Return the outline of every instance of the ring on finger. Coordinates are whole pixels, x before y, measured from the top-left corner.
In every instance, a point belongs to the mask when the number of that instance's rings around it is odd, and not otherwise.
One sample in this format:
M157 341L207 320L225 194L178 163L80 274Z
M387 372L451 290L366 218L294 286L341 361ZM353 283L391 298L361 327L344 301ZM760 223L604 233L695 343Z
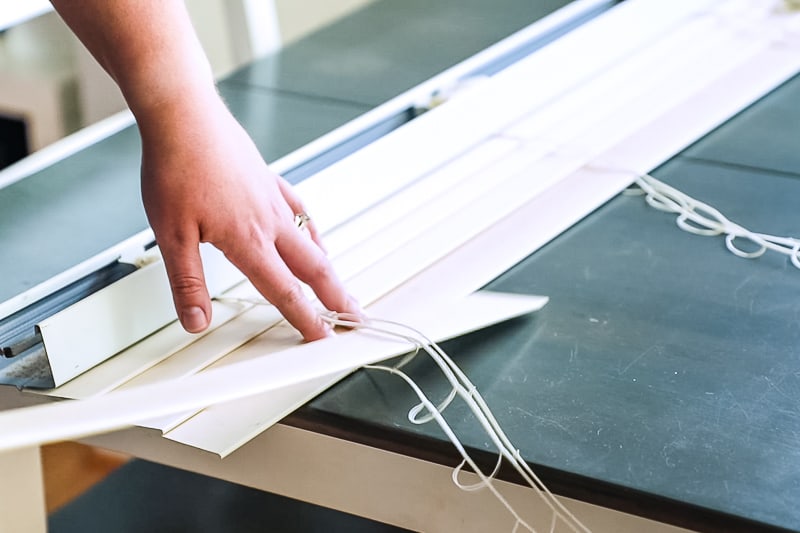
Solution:
M306 228L308 224L311 220L311 216L304 212L294 214L294 222L297 227L302 230Z

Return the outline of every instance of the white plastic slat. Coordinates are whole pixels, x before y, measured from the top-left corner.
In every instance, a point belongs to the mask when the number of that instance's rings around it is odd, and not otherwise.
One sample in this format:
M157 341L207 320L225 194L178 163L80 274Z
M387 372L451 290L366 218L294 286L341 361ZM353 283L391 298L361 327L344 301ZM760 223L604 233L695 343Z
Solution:
M358 367L354 366L349 370L308 381L303 381L279 391L249 397L229 403L218 404L205 409L175 429L165 434L166 438L214 452L224 457L254 437ZM543 297L512 295L498 293L482 292L463 298L454 305L429 308L426 312L425 322L437 321L443 329L437 336L438 341L479 329L487 325L537 310L545 304L547 299ZM268 353L273 347L265 335L259 351ZM389 318L404 321L414 320L409 316L390 315ZM330 356L347 358L350 354L338 353Z
M487 277L497 273L496 269L519 259L531 250L543 244L586 214L630 182L634 174L624 170L595 168L589 165L561 181L555 187L492 227L489 231L395 291L371 310L377 313L412 307L416 299L432 294L447 295L446 280L459 271L483 268ZM618 142L608 153L613 154L615 162L623 168L649 168L656 165L750 101L755 99L800 68L800 59L783 57L778 62L774 56L783 54L774 48L767 48L751 60L743 56L744 65L731 69L722 59L718 70L707 74L717 79L706 88L692 89L692 96L676 95L678 105L666 114L657 108L652 114L661 115L638 129L635 135L629 133L622 143L625 130L618 130L608 143ZM267 405L266 398L255 397L238 401L233 405L218 405L205 410L168 434L168 438L225 455L252 436L247 425L267 426L270 419L278 420L280 412L274 403ZM750 83L747 72L764 63L771 64L774 69L768 76L769 82ZM528 247L511 245L520 234L519 228L536 228L524 233L522 240L531 243ZM735 83L739 89L732 94L724 90L729 83ZM316 383L305 390L310 398L317 390ZM227 420L224 432L215 430L221 420ZM734 47L729 50L731 56L741 52ZM491 257L492 261L475 261L483 257ZM463 278L456 286L468 286ZM634 105L630 113L639 116ZM469 268L455 268L455 265L469 265ZM664 128L665 124L684 127ZM661 103L669 107L673 102Z
M626 143L632 146L626 153L631 168L642 168L642 161L650 161L649 165L654 166L689 142L702 131L706 131L746 103L797 70L784 59L779 62L785 66L777 69L782 72L769 79L762 75L756 79L766 81L743 91L749 76L741 69L720 79L705 92L701 92L688 100L671 114L665 115ZM585 172L575 174L585 178L578 192L575 183L560 194L569 194L572 202L556 202L560 213L569 213L580 193L590 190L597 201L582 204L575 210L578 214L567 215L568 222L555 223L560 217L548 209L547 225L542 218L523 224L518 220L495 232L487 232L488 237L481 239L476 246L463 248L468 253L454 256L454 261L445 260L431 270L447 271L449 276L460 276L469 270L462 267L485 250L503 270L526 255L530 249L542 244L628 184L633 174L624 173L607 173L602 176L604 183L597 184L597 174L589 173L593 180L588 183ZM498 246L507 248L516 240L508 237L520 235L519 228L527 228L523 235L537 243L531 247L523 247L522 251L512 252L510 258L504 261L499 259L505 255L498 250ZM414 293L415 298L439 294L447 294L448 283L442 283L444 273L433 281L428 289ZM720 96L717 89L732 85L738 88L736 93L750 93L746 100L741 95L726 91ZM497 272L490 268L479 279L491 279ZM536 211L541 211L549 202L534 202ZM466 285L467 291L477 288L483 281ZM531 231L535 228L546 228L555 230L551 232ZM771 56L781 52L771 49L765 53ZM666 122L674 127L667 128L661 126ZM619 158L621 151L617 148L615 158ZM751 61L746 67L751 68L756 65ZM688 131L684 134L678 124ZM478 267L489 264L477 262ZM762 64L764 59L759 59L757 64ZM768 63L776 63L775 58ZM639 114L635 108L632 113Z
M177 321L170 324L116 355L104 363L84 373L65 384L54 389L35 392L61 398L81 399L106 393L114 389L202 338L214 329L229 321L241 312L246 307L240 304L222 304L213 302L212 322L208 330L199 334L188 334Z
M405 188L398 191L348 222L325 234L325 245L330 257L336 258L354 247L373 235L394 224L403 224L405 216L416 209L420 204L447 193L458 186L463 179L477 172L488 171L491 166L503 160L504 157L519 147L520 143L514 140L492 138L468 151L426 176L421 177Z
M690 21L667 38L656 41L634 53L627 60L613 65L602 75L588 83L574 88L571 93L533 114L528 115L506 130L506 134L528 140L545 140L553 144L562 143L578 134L583 125L601 121L625 105L630 98L649 91L657 85L674 79L673 73L682 69L696 57L700 57L714 46L719 45L720 41L730 39L729 35L720 35L718 24L708 17Z
M497 131L511 124L523 114L546 105L577 86L586 83L636 50L673 31L712 2L683 0L664 3L641 0L637 2L627 2L591 21L476 87L458 94L446 105L440 106L326 169L316 176L299 184L298 191L322 232L331 229L404 187L414 180L483 141L487 132ZM362 173L365 160L381 166L380 180L375 175ZM497 98L497 87L503 88L502 99Z
M603 87L597 91L588 89L577 95L569 94L553 105L563 112L560 120L539 120L539 113L534 113L529 122L539 124L557 122L562 135L547 140L554 146L567 146L578 158L589 159L675 104L750 53L765 46L764 42L755 44L737 39L730 39L730 32L724 31L728 39L716 35L706 40L712 43L701 60L689 61L699 53L696 47L692 47L693 55L686 51L686 44L710 27L701 23L699 29L693 26L686 36L684 31L669 42L666 55L673 55L676 48L684 54L660 68L661 75L653 80L646 75L665 53L662 46L657 46L643 54L636 55L629 61L636 64L636 69L627 68L625 63L609 77L616 83L609 88L605 76L597 83ZM385 228L360 246L355 246L337 259L337 266L345 279L388 254L400 244L417 237L450 216L467 198L479 196L493 186L502 187L503 162L487 172L495 179L489 179L480 172L466 176L448 196L431 201L424 197L418 197L419 207L406 204L408 212L392 226L390 216L386 225L375 223L384 204L393 205L394 196L368 211L370 223L365 226ZM360 227L353 227L362 220L360 215L355 221L333 232L333 236L340 236L343 231L349 232L349 242L364 237ZM356 174L371 175L376 171L368 157ZM519 151L535 160L537 147L523 146ZM592 108L604 110L599 113L579 112L589 102ZM506 100L502 94L494 94L492 100ZM407 147L398 144L395 152L403 152ZM463 124L451 124L451 130L460 129ZM409 187L395 196L402 195L417 187ZM587 92L594 95L593 99L585 97ZM468 178L481 178L472 183Z
M409 243L417 250L420 242L437 238L430 233L441 234L440 227L455 225L454 218L460 218L465 211L478 212L475 206L491 195L505 194L510 182L522 174L547 153L532 146L521 146L489 168L461 169L462 178L444 193L434 197L418 196L416 205L407 204L408 210L401 219L378 225L382 230L369 237L365 238L346 252L334 258L334 264L341 277L351 283L355 283L360 274L389 256L397 257L400 249L404 250ZM411 251L405 254L399 264L409 264L407 271L417 272L491 224L492 218L482 215L473 219L474 230L467 226L452 230L459 237L439 240L433 255ZM534 195L549 182L549 176L532 176L526 173L523 197ZM360 289L357 284L352 290L359 298L373 300L377 291ZM383 202L368 213L375 219L380 215ZM392 289L396 285L387 281L378 293ZM504 209L495 214L503 217Z
M538 194L560 177L577 168L574 161L552 156L544 159L548 164L536 179L531 179L528 167L514 163L506 165L516 173L504 186L494 187L471 205L459 211L452 212L450 218L428 222L434 226L413 240L390 239L395 247L378 261L371 264L370 252L382 243L369 240L356 247L354 253L361 253L360 260L354 265L365 264L369 266L347 281L349 290L363 305L367 306L451 252L510 213L524 202ZM230 354L214 366L225 365L261 355L299 343L301 338L292 328L278 327ZM147 427L153 427L166 431L190 417L191 412L149 422ZM516 155L529 165L531 156L535 162L539 155L524 152ZM195 425L200 418L195 414L190 423ZM476 212L487 213L479 218L472 215ZM565 166L566 170L556 170L560 166Z
M285 324L278 324L262 334L254 336L246 343L236 349L231 351L223 358L219 358L208 366L206 370L214 370L244 362L249 361L300 345L303 341L302 337L296 330ZM190 412L174 413L144 422L147 427L168 432L196 415L200 410Z
M485 128L491 125L504 124L512 121L513 114L521 112L518 108L523 102L530 108L530 93L544 90L548 95L552 95L555 89L562 87L562 81L557 81L555 76L548 78L552 82L549 89L544 89L545 84L541 78L524 79L525 75L530 74L557 58L559 47L566 47L571 50L574 45L586 46L588 39L572 34L539 54L500 74L496 78L507 82L526 81L528 84L508 83L500 86L501 91L497 90L498 83L494 81L487 84L479 94L481 98L476 100L474 94L466 98L461 98L437 109L398 131L394 137L391 135L360 152L357 160L350 157L349 171L355 176L373 176L375 172L364 172L364 161L375 162L375 147L386 146L397 156L414 147L419 148L421 143L429 149L435 146L436 151L440 151L442 139L451 144L451 152L456 148L452 141L464 135L464 131L469 131L469 140L461 139L460 149L462 153L469 148L480 135L485 136ZM627 8L617 11L613 22L593 21L588 28L583 28L573 33L587 32L596 37L597 26L609 30L608 24L625 24L629 19L638 17L643 13L642 8ZM364 254L362 245L361 250L350 251L344 261L349 260L351 265L367 266L372 261ZM670 15L658 23L667 26L685 17L687 12L682 11L686 6L679 9L670 8ZM376 290L356 287L355 293L364 292L362 299L370 300L385 293L386 289ZM409 169L397 168L384 158L378 160L383 169L399 175ZM432 253L431 257L435 260L453 249L434 250L428 247L427 252ZM585 73L579 70L572 70L565 78L568 85L575 76L586 77ZM413 269L409 267L404 272L392 278L399 283L405 280ZM452 118L468 116L472 124L479 127L467 127L459 120L453 121ZM339 191L346 191L347 196L353 192L337 182L336 187ZM386 183L398 181L384 175L381 180L371 180ZM431 260L421 261L415 263L422 268L429 266ZM332 205L338 205L342 203L329 197L325 199ZM593 42L589 48L592 53L596 53L598 44ZM414 179L407 175L401 179L402 184ZM405 158L417 161L425 158L416 153L414 158ZM409 136L414 142L412 147L406 146ZM369 189L370 186L359 182L360 189ZM368 285L375 287L375 279L366 281ZM166 309L164 303L154 309ZM109 332L109 328L99 328L101 332ZM309 184L306 189L319 190ZM384 241L376 240L372 243L379 245ZM405 239L413 238L413 232L410 236L406 234ZM615 49L619 55L624 48ZM327 176L325 184L330 182L330 175ZM645 33L641 33L640 38L645 39ZM454 244L456 245L463 243L462 239ZM63 328L69 332L75 328ZM591 71L597 67L593 62ZM437 138L439 142L428 142ZM458 128L453 128L452 124L457 124ZM426 220L417 218L424 224ZM653 40L653 35L649 35L649 39ZM317 184L324 182L316 180ZM373 261L376 255L373 251ZM353 160L357 163L354 168ZM615 46L622 46L619 42ZM471 113L464 112L471 109ZM162 298L165 291L161 291ZM481 109L477 114L476 109ZM116 301L121 300L116 296ZM487 101L493 104L487 105ZM416 250L421 249L417 245ZM532 79L536 82L531 84Z
M146 369L115 390L126 390L145 385L167 382L170 380L181 379L199 372L264 332L282 320L280 313L272 306L255 306L235 319L213 330L209 334L174 354L152 368ZM167 431L194 413L186 413L176 418L148 420L139 424L145 427Z
M194 342L147 371L122 384L118 389L123 390L139 386L181 378L199 371L274 326L282 317L274 306L259 306L251 308L227 323L215 328L202 338Z
M708 40L708 51L717 51L687 66L673 65L685 78L643 85L656 89L643 97L632 97L615 116L595 114L579 128L575 117L565 118L561 146L555 146L557 152L535 162L529 170L538 175L552 176L552 187L543 187L540 195L514 199L519 202L513 206L499 205L498 197L481 198L483 207L497 207L497 213L506 212L483 230L466 229L475 233L460 246L452 246L449 250L436 249L437 239L443 243L453 229L444 229L438 236L429 237L447 224L439 224L410 247L402 247L375 263L353 283L357 293L368 294L371 300L380 296L376 287L400 285L369 309L383 314L402 313L414 308L414 294L425 294L436 301L473 289L477 279L488 275L551 238L612 195L632 179L633 175L625 171L601 170L609 159L622 169L649 169L796 71L800 66L797 53L771 45L762 36L769 35L760 28L759 39L746 41L734 32L723 32L726 36ZM288 346L297 341L288 329L279 327L213 365L211 373L260 362L259 351ZM249 430L236 429L231 418L224 435L216 434L210 424L184 424L171 432L172 438L191 433L194 445L202 446L200 435L206 431L206 442L224 452L246 437ZM514 86L514 98L529 89L522 81L534 71L528 63L523 69L510 72L503 79ZM512 235L527 227L547 226L544 230L525 233L525 247L495 232L498 228ZM370 159L380 152L372 152L370 156L351 164L351 169L370 177ZM324 375L324 368L306 370L303 376L311 380L335 379L336 371ZM670 20L665 25L683 21L692 9L682 1ZM419 250L427 259L411 266L395 263L404 256L414 256ZM470 223L455 212L447 221L458 227ZM407 176L393 185L402 188L417 180L419 176ZM474 263L463 276L453 265L470 261ZM627 13L645 14L633 9L647 1L625 3ZM243 400L236 407L257 406L260 399L251 397L252 403ZM266 359L282 356L299 348L277 351ZM410 147L401 137L396 151L403 152ZM650 2L648 11L670 8ZM218 417L226 412L224 405L213 407ZM508 182L520 188L523 181L521 176ZM709 3L693 2L691 6L705 9ZM460 99L463 103L477 94L476 90ZM446 161L459 155L453 151L441 160ZM453 109L457 99L439 109ZM202 380L205 373L187 379ZM266 420L264 413L259 414L260 425ZM287 333L286 338L275 338L282 331ZM433 117L438 109L419 119ZM386 169L393 161L381 161ZM567 208L563 207L565 198L571 199ZM447 132L443 125L435 134ZM470 248L481 241L483 248ZM476 256L493 260L475 261ZM428 161L425 174L433 168ZM450 123L462 127L463 121ZM215 390L207 396L217 398ZM202 412L193 421L205 416ZM693 77L687 85L686 76Z
M171 291L163 263L158 256L151 253L153 261L120 280L40 322L37 327L41 334L55 384L59 386L135 343L159 329L176 320ZM210 294L217 295L241 282L244 277L219 251L209 245L203 245L200 250L206 271L206 280Z
M337 374L407 352L412 345L402 342L388 341L382 337L354 332L299 345L262 357L193 375L182 380L145 386L78 401L59 402L0 413L0 452L28 447L32 445L68 440L131 426L141 421L177 412L186 412L201 407L228 402L292 386L298 383ZM424 319L406 320L410 325L425 332L433 339L450 338L477 327L474 316L462 317L456 309L442 309L435 316ZM485 311L486 325L513 316L504 303ZM520 306L520 300L509 300L508 305L519 312L527 312L531 306ZM542 304L538 298L528 298L529 303Z

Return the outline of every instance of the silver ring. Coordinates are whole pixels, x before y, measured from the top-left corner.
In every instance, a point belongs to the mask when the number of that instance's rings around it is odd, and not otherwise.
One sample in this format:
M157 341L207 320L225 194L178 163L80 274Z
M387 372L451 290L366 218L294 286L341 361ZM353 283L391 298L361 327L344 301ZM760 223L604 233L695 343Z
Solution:
M294 214L294 222L298 229L304 229L308 224L311 220L310 216L304 212Z

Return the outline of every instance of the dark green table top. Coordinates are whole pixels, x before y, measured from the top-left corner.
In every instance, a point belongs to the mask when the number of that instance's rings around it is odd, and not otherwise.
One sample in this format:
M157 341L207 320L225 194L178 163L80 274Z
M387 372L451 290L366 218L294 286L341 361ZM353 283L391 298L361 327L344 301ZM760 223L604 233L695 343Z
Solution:
M256 62L232 75L229 80L236 83L343 102L366 103L376 106L497 42L499 36L507 36L567 4L569 0L503 1L469 0L382 0L315 33L314 38L301 41L269 59Z
M686 234L675 225L675 217L648 207L642 197L620 195L490 284L489 289L551 296L550 304L533 315L446 343L445 348L473 380L524 457L541 468L548 482L562 492L698 529L712 531L753 531L769 525L800 531L800 343L800 272L785 256L772 252L754 261L730 255L722 238ZM800 109L799 76L654 171L655 176L720 209L729 218L753 230L787 236L800 236L800 158L796 150ZM417 401L402 381L392 376L364 370L313 401L297 417L297 424L353 428L370 442L414 453L414 438L427 440L428 450L420 456L458 463L435 425L412 426L404 415ZM453 406L447 416L467 446L475 450L492 450L464 407ZM431 363L419 357L410 373L434 399L450 390ZM490 470L494 463L489 454L481 456Z
M618 197L491 284L492 289L550 295L551 303L536 314L450 342L446 346L483 392L511 437L552 486L561 493L704 530L751 531L765 523L800 531L800 413L799 272L774 253L752 262L729 255L721 239L685 234L675 226L673 217L647 207L640 197ZM383 0L238 72L219 84L225 99L255 139L265 158L272 161L559 7L568 1ZM139 136L132 127L0 192L0 301L146 228L138 187ZM794 80L655 171L655 175L716 206L734 220L758 231L797 235L800 220L794 199L800 194L800 156L795 148L800 111L800 81ZM455 464L453 451L435 427L408 427L404 412L415 403L408 390L394 377L361 372L342 383L290 418L290 422ZM489 450L462 408L454 406L448 415L467 444L474 450ZM443 393L443 384L430 365L421 358L410 368L426 390ZM488 451L480 459L491 462Z

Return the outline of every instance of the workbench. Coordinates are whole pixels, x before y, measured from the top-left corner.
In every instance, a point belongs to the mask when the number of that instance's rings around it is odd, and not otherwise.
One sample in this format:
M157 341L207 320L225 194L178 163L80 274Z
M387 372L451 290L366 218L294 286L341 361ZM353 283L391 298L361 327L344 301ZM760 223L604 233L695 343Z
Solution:
M444 346L475 383L522 454L554 492L566 498L596 531L623 531L670 526L637 521L634 515L698 531L800 531L800 327L800 273L785 256L767 254L753 261L730 255L721 237L703 237L679 231L673 217L648 207L640 196L618 196L489 285L490 290L548 295L552 301L538 313L447 342ZM87 440L93 444L413 529L497 531L514 522L498 521L502 510L483 506L451 485L449 473L461 461L436 426L410 424L405 415L417 400L401 381L390 375L358 371L226 459L163 440L158 433L136 428ZM221 93L268 160L277 159L569 2L383 0L227 77L219 83ZM138 192L138 137L130 127L0 192L0 268L4 273L25 270L24 283L54 275L64 264L37 260L45 247L66 264L102 249L147 227ZM800 119L800 77L794 78L654 171L652 175L716 207L732 219L758 232L797 236L800 231L800 153L797 142ZM447 416L469 449L489 471L496 457L465 411L454 405ZM428 390L449 391L422 358L408 367L413 378ZM513 474L501 471L515 502L527 501ZM35 456L21 455L16 465L37 468ZM1 400L8 408L22 401L6 390ZM0 298L20 288L0 284ZM288 175L294 182L304 178L309 169Z

